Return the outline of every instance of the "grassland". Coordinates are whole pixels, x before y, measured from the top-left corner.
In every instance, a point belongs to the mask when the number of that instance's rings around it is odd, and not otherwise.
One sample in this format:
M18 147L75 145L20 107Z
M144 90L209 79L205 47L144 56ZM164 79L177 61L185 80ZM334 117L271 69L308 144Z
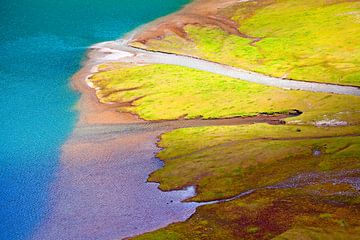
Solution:
M184 29L187 35L187 40L173 34L168 34L162 39L153 39L148 41L145 46L140 43L133 43L134 45L151 49L191 55L255 71L274 76L294 79L360 86L360 2L339 0L325 1L292 0L254 1L239 3L221 11L223 16L231 19L239 24L239 35L230 34L215 26L187 25Z
M360 135L360 127L356 126L351 127L321 128L310 126L271 126L267 124L257 124L245 126L211 127L180 129L163 135L159 146L165 149L157 155L166 163L164 168L151 175L150 180L160 182L160 188L166 190L182 188L189 185L196 185L198 194L192 200L199 201L206 201L231 197L245 191L275 184L293 176L298 172L317 171L327 171L360 167L360 137L339 137L346 135ZM322 151L323 157L313 157L313 150Z
M100 72L94 75L90 79L97 89L97 95L102 103L118 103L124 105L119 107L123 111L132 112L147 120L174 119L183 117L188 118L217 118L243 116L252 116L262 113L288 112L295 109L305 112L301 116L289 119L292 123L311 124L322 121L334 120L339 122L344 121L350 124L357 124L360 120L360 98L353 96L285 90L242 81L202 71L171 65L154 65L138 66L118 64L108 64L100 67Z
M158 155L165 163L165 167L151 175L150 180L160 182L160 188L165 190L176 189L195 184L198 194L191 200L206 201L231 197L248 190L259 189L253 193L231 201L203 206L186 222L173 224L163 229L140 236L134 239L331 239L358 239L360 232L360 200L359 191L345 179L359 179L359 172L350 172L360 167L360 129L357 125L353 127L321 128L310 126L270 126L264 123L246 126L208 127L181 129L163 135L159 144L163 149ZM278 184L302 173L304 179L296 178L301 183L288 188L264 188ZM315 181L307 179L310 172L327 173Z

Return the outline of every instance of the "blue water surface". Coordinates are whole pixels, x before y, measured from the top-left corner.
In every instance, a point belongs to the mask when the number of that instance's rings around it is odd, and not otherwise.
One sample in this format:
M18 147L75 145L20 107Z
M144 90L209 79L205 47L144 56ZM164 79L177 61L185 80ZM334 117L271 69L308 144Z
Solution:
M138 26L176 10L190 0L42 0L8 0L0 3L0 82L1 89L0 100L0 240L28 239L36 227L42 220L49 206L47 205L48 189L58 166L61 146L69 135L76 121L77 114L73 107L79 96L70 88L69 78L78 68L87 46L97 42L115 39Z

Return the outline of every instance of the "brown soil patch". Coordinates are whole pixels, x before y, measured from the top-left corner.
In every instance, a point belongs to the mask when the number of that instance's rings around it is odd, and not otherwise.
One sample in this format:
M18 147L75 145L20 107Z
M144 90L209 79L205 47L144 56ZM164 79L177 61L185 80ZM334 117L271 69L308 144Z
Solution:
M175 34L185 39L188 39L184 28L186 25L190 25L213 26L218 27L230 34L234 34L244 38L252 39L251 46L263 38L250 36L245 33L240 32L238 23L232 20L231 18L234 14L234 12L240 4L246 5L246 11L242 12L241 20L250 17L256 9L266 6L274 2L274 0L252 0L248 1L244 0L243 1L235 0L195 0L176 13L170 15L159 19L148 25L134 36L131 42L140 42L144 44L151 39L161 39L170 34Z
M238 0L224 0L220 1L216 0L197 0L192 3L187 5L181 10L173 14L155 21L140 32L134 37L133 42L140 42L145 44L149 39L160 39L164 37L168 34L174 33L183 38L187 38L184 27L189 24L198 25L206 25L217 26L229 33L248 38L248 36L239 32L237 23L228 18L220 13L221 10L239 2Z

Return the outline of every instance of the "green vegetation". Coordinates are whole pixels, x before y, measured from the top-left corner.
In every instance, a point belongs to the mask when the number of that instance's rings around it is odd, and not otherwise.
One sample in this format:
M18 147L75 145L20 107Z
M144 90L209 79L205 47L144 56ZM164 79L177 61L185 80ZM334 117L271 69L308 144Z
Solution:
M360 98L353 96L285 90L247 82L202 71L171 65L156 65L136 66L116 64L101 65L101 72L97 73L90 79L97 88L97 95L102 103L114 102L124 104L119 109L135 113L146 120L175 119L182 117L191 118L201 117L206 118L216 118L242 116L252 116L262 113L286 112L295 109L305 112L301 116L289 119L292 123L313 123L318 121L327 120L345 121L350 124L356 124L360 122Z
M165 167L152 174L149 180L161 182L160 188L167 190L180 188L190 185L195 185L199 194L191 200L204 201L227 198L252 189L258 189L253 193L229 202L208 205L198 208L196 213L186 222L173 224L167 227L135 238L142 239L282 239L358 239L360 232L360 198L358 190L345 182L341 182L344 176L337 175L337 184L322 182L307 181L305 176L305 184L283 189L279 188L266 189L262 187L275 185L300 173L316 172L332 174L347 170L358 169L360 165L360 127L317 128L310 126L271 126L264 123L246 126L206 127L179 129L163 135L159 144L164 149L158 155L165 163ZM348 177L360 177L359 172L349 172ZM314 150L322 152L318 155L314 154ZM358 136L344 136L351 134Z
M224 15L239 23L239 31L250 37L245 37L241 35L232 35L215 26L187 25L184 30L188 34L187 38L191 40L184 44L185 40L175 35L167 35L163 40L150 40L145 47L152 49L198 56L207 59L236 66L274 76L305 80L360 86L360 2L356 1L334 0L330 1L290 0L282 0L272 1L254 1L239 3L222 11ZM141 46L140 42L133 45Z
M353 134L360 135L360 127L356 126L351 127L321 128L310 126L273 126L266 124L256 124L245 126L209 127L179 129L163 135L159 144L164 150L158 154L159 158L166 162L165 167L157 171L150 176L151 181L160 182L160 188L164 190L179 189L189 185L197 185L197 195L191 200L200 201L208 201L216 199L228 198L248 190L272 185L282 181L300 172L352 169L360 167L360 137L338 137ZM314 156L314 150L322 151L320 156Z

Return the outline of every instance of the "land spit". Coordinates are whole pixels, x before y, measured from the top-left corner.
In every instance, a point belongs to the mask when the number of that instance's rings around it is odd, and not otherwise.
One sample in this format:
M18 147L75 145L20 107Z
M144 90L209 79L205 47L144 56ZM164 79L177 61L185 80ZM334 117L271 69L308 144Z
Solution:
M188 56L170 53L146 50L129 46L127 43L131 40L129 39L121 39L119 40L100 43L91 47L92 51L90 53L91 58L95 60L92 64L100 64L108 62L134 63L137 64L166 64L182 66L205 71L254 83L291 90L298 90L316 92L323 92L349 95L360 96L360 88L355 86L348 86L324 83L294 80L269 76L259 73L249 71L223 64ZM94 69L94 73L98 70Z

